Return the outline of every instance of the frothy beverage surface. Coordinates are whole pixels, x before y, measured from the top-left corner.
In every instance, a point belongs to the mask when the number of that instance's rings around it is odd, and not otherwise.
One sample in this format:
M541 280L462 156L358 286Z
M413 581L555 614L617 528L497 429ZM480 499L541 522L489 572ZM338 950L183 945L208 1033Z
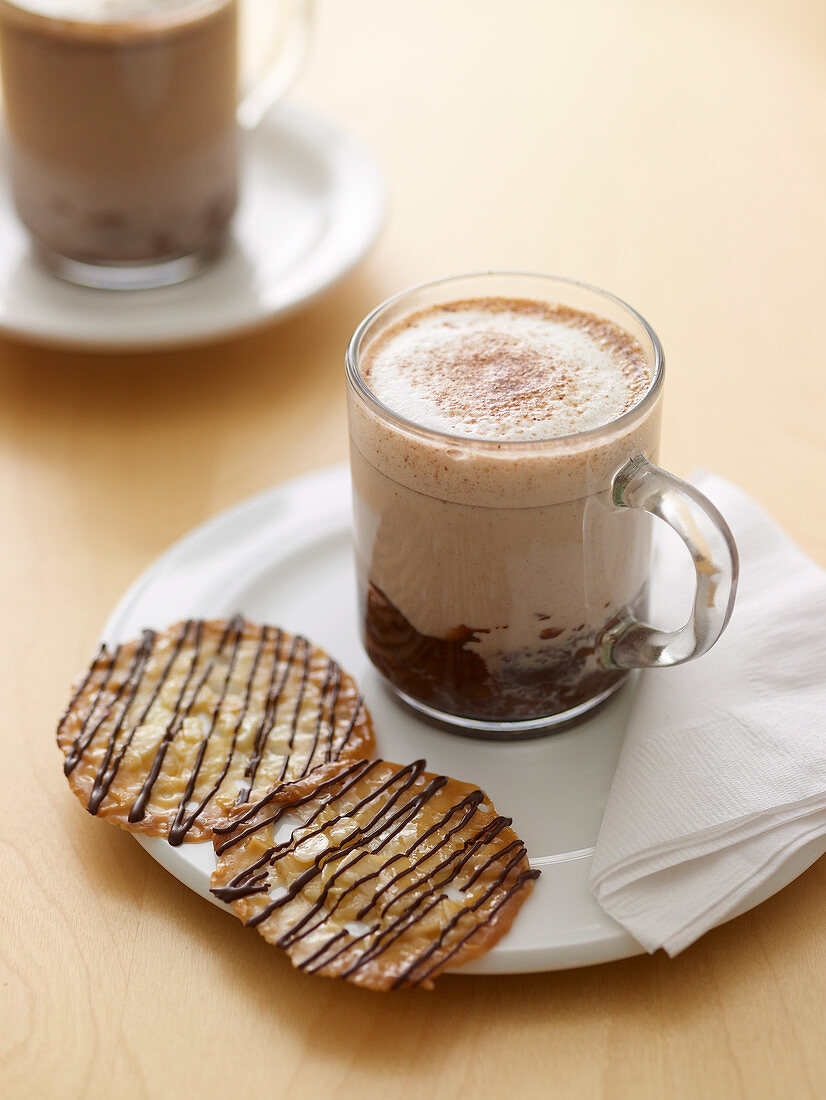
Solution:
M520 299L484 298L442 304L411 314L384 331L363 353L360 372L369 388L380 401L401 416L428 429L471 438L494 440L543 440L581 432L610 423L639 402L652 384L652 372L642 347L627 331L609 320L565 306Z
M13 6L38 15L59 20L98 23L113 23L173 16L190 11L197 12L220 5L221 0L10 0Z

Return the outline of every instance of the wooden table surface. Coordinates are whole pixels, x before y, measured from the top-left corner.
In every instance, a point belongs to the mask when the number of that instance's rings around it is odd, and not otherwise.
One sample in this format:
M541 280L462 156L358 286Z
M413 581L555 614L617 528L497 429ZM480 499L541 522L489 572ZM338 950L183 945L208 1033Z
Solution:
M448 977L432 995L416 991L385 997L293 972L284 957L162 871L129 836L86 815L66 787L54 738L55 722L111 608L139 571L192 526L248 494L346 456L342 361L345 342L358 320L381 298L420 280L465 270L513 267L565 274L606 287L634 304L659 331L669 360L663 462L680 475L701 464L735 480L760 501L813 557L826 566L826 364L824 356L826 9L820 0L769 5L750 0L417 1L325 0L310 64L293 93L295 100L334 119L374 151L387 175L391 200L385 231L369 257L340 286L296 317L247 337L204 348L138 356L67 353L0 341L0 584L2 615L0 1095L16 1098L254 1096L402 1098L818 1098L826 1095L826 864L823 860L760 908L711 933L672 962L661 954L576 971L496 978Z

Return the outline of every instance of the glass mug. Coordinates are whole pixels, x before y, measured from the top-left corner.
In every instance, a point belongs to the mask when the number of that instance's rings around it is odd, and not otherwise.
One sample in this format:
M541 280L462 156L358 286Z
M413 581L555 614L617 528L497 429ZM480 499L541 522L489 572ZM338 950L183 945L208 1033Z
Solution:
M0 0L0 60L8 137L8 158L14 204L41 261L54 273L73 283L107 289L135 289L173 284L200 272L225 244L238 197L239 129L251 129L292 81L303 60L310 28L311 0L254 5L269 21L257 36L260 73L238 103L239 0L91 0Z
M680 664L706 652L723 632L732 611L738 575L737 552L730 530L717 509L695 488L657 467L665 359L658 338L640 314L611 295L585 285L546 276L505 273L455 277L415 288L383 303L364 320L353 335L346 358L359 615L363 642L372 662L396 694L414 709L459 732L504 738L534 736L586 714L617 690L632 669ZM607 425L539 442L474 439L424 428L395 413L372 394L359 369L364 353L388 327L408 315L438 304L490 297L554 303L609 319L634 337L645 351L652 381L639 402ZM646 512L665 520L681 536L694 562L696 586L691 617L679 631L663 631L645 622L651 564L651 525Z

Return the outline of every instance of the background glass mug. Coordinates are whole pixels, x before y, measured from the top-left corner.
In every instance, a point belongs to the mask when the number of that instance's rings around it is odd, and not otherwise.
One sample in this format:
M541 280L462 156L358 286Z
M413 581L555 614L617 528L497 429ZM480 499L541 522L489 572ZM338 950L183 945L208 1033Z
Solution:
M346 356L359 613L366 653L394 691L412 707L461 731L502 737L531 735L585 714L617 690L631 669L680 664L707 651L722 633L732 610L739 569L731 531L715 507L696 489L654 465L659 447L664 359L659 339L640 315L615 297L585 285L539 275L483 274L451 278L413 289L383 303L362 322L351 340ZM371 393L359 368L367 349L396 321L431 305L493 297L530 300L567 306L614 322L636 339L644 351L653 381L638 402L612 422L575 434L538 441L479 440L423 428L394 413ZM664 519L683 539L693 559L697 579L692 614L678 631L661 631L645 623L651 562L651 525L646 512Z
M64 279L93 287L130 289L171 284L198 273L223 246L238 197L239 127L252 128L299 71L309 34L310 0L245 2L255 10L258 75L238 103L239 0L85 0L0 0L0 61L8 136L9 167L15 205L42 261Z

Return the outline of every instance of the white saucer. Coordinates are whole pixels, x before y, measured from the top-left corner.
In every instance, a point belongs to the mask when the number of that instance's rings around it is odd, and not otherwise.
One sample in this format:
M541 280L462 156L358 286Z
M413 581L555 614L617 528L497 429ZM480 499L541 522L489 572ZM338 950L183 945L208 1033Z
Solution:
M26 234L14 212L5 172L0 172L0 330L36 342L86 349L143 350L205 342L248 330L291 312L331 286L363 256L377 234L384 212L384 188L376 165L360 146L328 122L293 106L282 104L267 114L257 128L245 136L241 200L228 249L205 273L178 285L155 290L99 291L70 285L46 273L33 259Z
M625 728L634 686L626 687L602 712L574 729L542 739L507 744L462 738L431 727L398 706L370 665L358 639L350 526L350 495L347 469L336 466L275 488L217 516L182 539L155 562L123 597L106 626L103 636L110 642L137 635L144 626L161 626L191 615L215 618L239 610L253 620L268 621L304 633L327 649L359 680L375 722L378 754L399 763L425 756L431 769L480 784L492 797L499 811L510 816L542 875L509 934L487 956L462 971L505 973L559 969L608 961L640 953L643 948L600 909L587 887L591 857ZM192 890L223 908L209 892L209 872L215 864L211 845L170 846L164 839L138 838L151 855Z

